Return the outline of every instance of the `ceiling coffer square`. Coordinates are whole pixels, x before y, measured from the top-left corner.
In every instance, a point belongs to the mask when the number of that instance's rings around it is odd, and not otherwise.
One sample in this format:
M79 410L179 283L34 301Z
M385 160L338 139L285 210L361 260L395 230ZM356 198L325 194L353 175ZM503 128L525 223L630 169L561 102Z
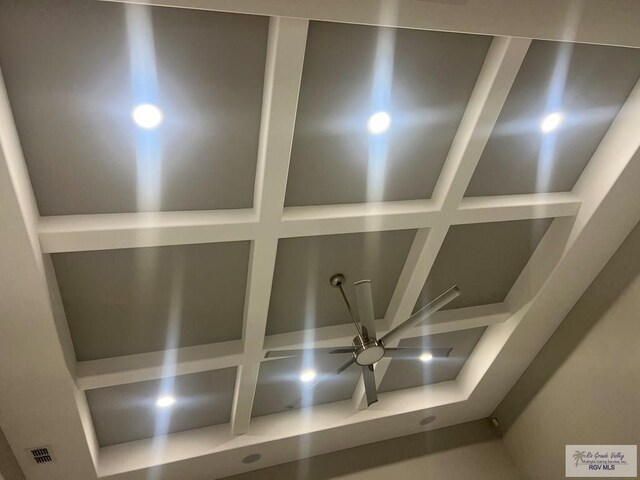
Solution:
M405 348L420 348L427 352L431 349L444 347L452 349L448 356L442 358L434 357L425 363L411 359L393 358L378 389L379 392L385 392L455 380L486 329L483 327L420 337L408 338L400 341L399 346Z
M86 396L99 446L106 446L188 430L228 423L230 419L237 371L236 367L225 368L159 379L88 390ZM171 398L171 402L162 403L161 399Z
M20 0L16 2L4 2L0 7L0 63L40 215L58 215L252 208L256 170L269 18L176 8L161 8L106 2ZM135 127L131 114L136 104L156 104L165 115L159 128L150 132Z
M490 45L491 37L310 21L286 193L285 206L320 205L422 199L430 198ZM378 111L387 112L391 118L390 127L384 135L372 136L367 129L368 118Z
M249 242L227 242L226 243L200 244L52 254L52 259L77 360L82 361L241 339L245 292L250 246Z
M306 356L285 358L265 361L261 363L252 412L252 416L256 417L290 410L292 408L305 408L310 406L350 399L360 378L360 369L355 368L346 370L339 375L332 374L351 354L327 355L319 355L315 357L311 354ZM304 383L301 382L301 374L308 369L313 369L317 374L317 379L327 379L326 383L310 391L303 391Z
M443 309L461 308L502 302L512 287L550 225L553 219L537 219L460 225L451 225L414 309L418 310L451 285L456 284L463 293Z
M640 49L534 40L531 44L465 194L466 197L571 191L640 76ZM562 120L556 131L546 132L541 127L546 116L557 112Z
M267 326L267 335L304 330L351 322L341 299L328 281L335 272L343 272L346 277L345 287L347 294L353 295L353 281L369 278L375 286L374 313L376 318L383 318L415 236L415 230L376 232L281 239L279 242Z

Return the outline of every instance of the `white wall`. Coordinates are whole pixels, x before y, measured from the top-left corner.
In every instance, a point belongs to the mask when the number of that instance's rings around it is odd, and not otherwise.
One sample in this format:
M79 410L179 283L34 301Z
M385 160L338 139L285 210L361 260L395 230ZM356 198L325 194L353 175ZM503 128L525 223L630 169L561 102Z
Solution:
M7 441L1 429L0 432L0 480L24 480L25 478L19 466Z
M494 430L487 421L481 420L439 430L394 439L327 454L297 462L289 463L230 477L226 480L274 480L279 479L318 480L332 479L351 480L398 480L402 479L485 480L516 480L524 478L516 468Z
M565 479L565 466L564 453L566 444L640 444L640 223L630 234L618 251L585 293L494 413L501 422L504 433L504 443L516 463L531 480L546 480Z

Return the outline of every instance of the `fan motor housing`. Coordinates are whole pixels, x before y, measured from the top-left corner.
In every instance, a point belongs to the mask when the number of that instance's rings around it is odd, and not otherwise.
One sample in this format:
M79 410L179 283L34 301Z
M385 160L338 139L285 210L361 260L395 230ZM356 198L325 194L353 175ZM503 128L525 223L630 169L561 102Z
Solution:
M367 341L362 345L355 345L359 347L354 353L357 365L366 366L372 365L379 361L385 355L385 349L374 340L372 339Z

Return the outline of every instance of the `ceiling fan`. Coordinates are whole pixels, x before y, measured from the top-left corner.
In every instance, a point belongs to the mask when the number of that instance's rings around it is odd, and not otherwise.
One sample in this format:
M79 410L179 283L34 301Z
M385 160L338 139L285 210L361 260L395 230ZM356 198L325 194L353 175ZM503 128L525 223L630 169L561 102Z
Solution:
M359 320L358 320L344 291L343 286L345 279L343 274L338 273L333 275L330 280L331 285L339 290L348 310L357 332L352 345L324 348L266 351L265 358L300 356L307 354L351 354L350 358L334 371L333 375L339 374L355 363L362 367L362 371L368 407L377 401L377 394L374 371L374 365L384 357L411 359L418 359L426 353L423 348L386 347L393 342L401 338L403 332L425 320L460 295L460 291L457 286L453 286L411 316L395 328L391 330L381 337L377 339L370 280L363 280L355 282L356 298ZM452 348L430 348L428 353L434 357L448 357ZM301 399L288 406L292 408ZM313 387L321 381L318 381L308 386Z

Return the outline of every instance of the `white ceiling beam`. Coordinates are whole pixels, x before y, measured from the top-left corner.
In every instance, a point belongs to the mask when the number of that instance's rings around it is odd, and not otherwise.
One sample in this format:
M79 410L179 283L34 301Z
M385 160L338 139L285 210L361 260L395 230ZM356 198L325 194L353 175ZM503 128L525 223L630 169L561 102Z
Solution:
M218 478L306 457L343 449L371 442L372 437L382 440L477 419L477 414L472 405L459 403L464 401L463 393L455 381L442 383L380 394L381 404L354 414L350 400L315 406L311 409L300 409L253 418L251 435L232 436L224 425L215 426L171 434L164 437L162 455L158 455L158 439L150 438L102 448L98 468L99 477L118 478L125 477L129 480L173 480L177 478ZM247 465L242 463L243 457L259 452L262 456L258 463ZM426 415L437 415L437 421L425 427L418 422Z
M420 337L426 335L456 331L491 325L505 321L511 316L507 305L502 303L440 311L433 316L428 323L416 326L408 330L404 338ZM349 346L356 335L352 324L346 323L338 325L313 329L313 335L309 335L310 331L305 330L266 336L264 347L265 351L283 349L319 348L337 346ZM384 335L388 330L385 319L377 319L376 324L376 330L380 336Z
M423 228L430 226L435 222L439 215L439 208L433 200L413 200L408 201L303 207L289 207L284 209L279 235L283 238L319 235L338 234L361 232L398 230Z
M513 330L513 326L531 306L532 300L557 264L564 251L568 236L573 226L575 218L567 217L555 219L544 235L530 259L511 289L504 303L508 305L513 314L502 327L492 328L487 329L472 352L458 377L459 382L469 399L481 378L498 356L500 351L507 341ZM486 412L486 403L477 403L483 406Z
M283 212L289 166L302 73L308 27L308 21L280 18L271 18L270 22L263 99L254 200L262 224L279 224Z
M491 327L483 337L458 378L472 400L485 408L487 415L493 410L519 377L640 219L639 185L640 179L640 80L625 103L572 191L582 199L582 207L574 221L556 219L540 244L544 251L536 252L505 300L519 310L508 321L499 326Z
M271 17L270 22L263 99L254 199L262 234L253 242L248 277L243 331L244 359L238 370L231 416L231 429L235 435L243 434L248 431L262 353L278 243L277 230L283 211L286 186L305 51L308 21Z
M509 195L499 196L462 198L459 207L453 215L452 224L463 224L493 222L528 219L575 216L580 208L581 203L580 199L576 194L568 192L553 193L522 195Z
M261 228L257 212L251 209L220 211L136 213L59 216L41 217L37 225L38 236L43 253L50 253L175 245L255 240ZM433 200L412 200L414 201L284 208L281 222L270 226L270 231L281 238L379 231L427 228L436 224L441 215L440 206ZM575 215L580 206L580 200L573 192L515 195L463 198L458 209L450 218L451 224L477 223L536 218L546 218Z
M443 212L448 213L458 208L495 124L530 45L531 39L497 37L493 40L482 67L460 124L453 141L434 192L433 197L441 204Z
M393 329L410 316L442 245L455 213L459 206L496 121L517 74L531 42L527 39L499 37L494 39L488 52L449 152L432 197L441 207L442 215L438 222L428 230L419 230L391 300L386 316L389 322L389 329ZM361 378L353 397L354 403L359 410L366 407L364 388L364 384ZM376 385L380 385L390 363L389 359L384 359L376 365ZM399 340L388 346L395 347Z
M200 345L175 349L79 362L76 366L76 382L81 390L86 390L150 380L170 376L187 374L235 366L242 363L243 353L243 345L241 340ZM171 369L165 368L166 358L171 358L173 362Z
M636 2L612 2L608 0L580 0L573 2L560 2L552 0L467 0L463 2L443 0L430 1L398 0L391 2L387 0L209 0L106 0L111 1L248 14L302 18L314 20L373 25L503 36L523 37L636 47L640 47L640 32L637 26L637 20L640 16L640 4Z
M258 217L252 209L238 209L236 210L132 213L60 216L42 217L38 223L38 231L42 252L47 253L161 246L171 245L250 240L256 238L258 229Z
M344 323L342 324L316 328L309 330L302 330L278 334L268 335L265 337L264 346L265 351L281 349L320 348L336 346L348 346L352 345L352 340L356 335L353 323ZM376 320L376 327L380 331L385 330L386 323L383 318Z
M507 303L501 303L482 305L441 311L437 312L431 317L429 322L412 328L407 330L402 339L413 338L429 335L452 332L493 325L502 323L510 318L511 315Z
M259 365L267 322L268 310L277 250L277 238L273 238L256 240L252 246L245 302L245 309L243 335L243 361L239 365L237 372L231 418L231 430L237 436L248 432L254 397L258 379Z
M97 455L95 440L85 435L86 404L82 404L83 395L76 387L68 360L74 354L65 350L67 343L58 326L66 323L55 316L59 313L53 303L45 273L45 266L36 233L38 213L3 79L0 72L0 226L0 263L2 270L0 277L0 302L2 313L0 324L0 408L3 431L24 474L31 480L43 480L53 478L81 478L90 480L96 478L93 460ZM55 444L57 462L44 471L25 454L26 449L43 444Z
M168 376L188 374L242 365L250 365L256 363L255 354L249 355L246 361L243 351L243 341L235 340L160 351L80 362L76 363L76 381L80 389L87 390L156 379ZM502 303L437 312L428 324L417 326L407 332L404 338L410 338L492 325L506 321L511 315L506 304ZM280 349L315 348L343 345L350 345L355 334L351 323L313 329L314 340L309 342L309 331L299 331L266 336L264 340L264 351ZM381 335L387 332L385 319L376 320ZM174 362L171 369L165 369L166 358L172 358Z

